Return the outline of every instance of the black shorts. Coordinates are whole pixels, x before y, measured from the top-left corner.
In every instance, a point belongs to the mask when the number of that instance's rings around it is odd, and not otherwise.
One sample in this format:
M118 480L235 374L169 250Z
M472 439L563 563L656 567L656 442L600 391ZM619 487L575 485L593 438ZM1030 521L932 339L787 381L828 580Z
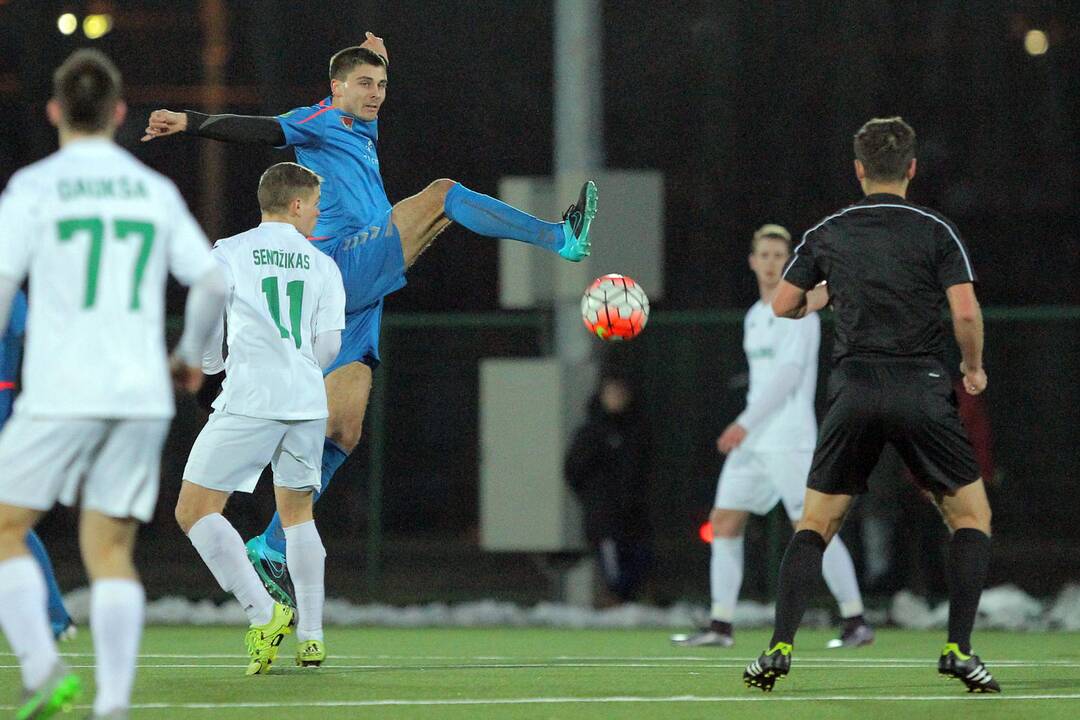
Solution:
M949 374L938 361L931 359L845 358L833 369L828 382L828 408L822 424L807 487L828 494L859 494L867 491L867 478L877 463L886 442L894 446L920 486L933 493L949 495L980 477L973 448L957 412L957 401Z

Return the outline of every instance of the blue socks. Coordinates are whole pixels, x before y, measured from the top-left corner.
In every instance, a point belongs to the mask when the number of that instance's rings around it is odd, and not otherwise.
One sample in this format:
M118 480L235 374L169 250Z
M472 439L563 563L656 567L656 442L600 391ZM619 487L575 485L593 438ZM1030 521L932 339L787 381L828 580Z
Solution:
M48 611L50 622L55 632L58 627L62 630L72 621L64 605L61 593L56 580L53 567L44 545L34 531L30 531L26 538L26 543L32 555L41 568L46 581L48 593Z
M327 488L333 476L348 457L348 453L332 440L324 437L324 450L322 458L321 488L314 498L316 501ZM284 555L286 551L286 543L284 531L278 514L276 512L263 534L264 541L268 547Z
M557 253L565 242L562 222L545 222L494 198L468 189L456 183L447 194L444 203L444 214L454 222L480 235L491 237L511 239L531 244Z

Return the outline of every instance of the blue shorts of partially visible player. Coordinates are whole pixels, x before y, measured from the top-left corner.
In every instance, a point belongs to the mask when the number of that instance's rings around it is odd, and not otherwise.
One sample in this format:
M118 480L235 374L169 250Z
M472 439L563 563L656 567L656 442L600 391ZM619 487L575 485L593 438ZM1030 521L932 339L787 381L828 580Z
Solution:
M0 430L5 425L12 412L17 377L22 354L27 309L26 296L20 291L15 295L8 326L0 338ZM74 627L70 616L65 607L52 565L46 550L36 533L32 530L27 534L26 545L40 566L46 582L48 597L48 609L51 628L55 637L62 639L74 636Z

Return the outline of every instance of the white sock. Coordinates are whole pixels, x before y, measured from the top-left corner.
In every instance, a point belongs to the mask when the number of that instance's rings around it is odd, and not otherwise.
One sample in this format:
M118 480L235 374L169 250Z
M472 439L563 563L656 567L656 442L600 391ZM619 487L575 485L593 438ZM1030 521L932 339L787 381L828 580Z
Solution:
M710 619L732 623L743 577L744 555L744 538L740 536L735 538L713 537L711 545L710 581L712 603Z
M822 574L829 589L839 605L841 617L848 618L862 614L864 609L855 569L849 552L838 534L831 541L824 552L822 566Z
M323 610L325 595L324 577L326 553L314 521L310 521L284 528L286 540L286 554L295 591L298 615L297 640L301 642L309 640L323 640Z
M56 645L49 622L46 607L47 592L43 574L36 561L29 555L20 555L0 563L0 625L20 664L24 688L34 690L44 682L59 659Z
M188 533L189 539L223 590L231 593L239 601L252 625L262 625L269 622L273 614L274 602L266 590L247 557L243 540L232 525L221 514L215 513L203 517L193 525Z
M137 580L110 578L91 582L90 622L96 657L94 713L98 715L129 708L136 669L138 651L144 620L145 596L143 588Z

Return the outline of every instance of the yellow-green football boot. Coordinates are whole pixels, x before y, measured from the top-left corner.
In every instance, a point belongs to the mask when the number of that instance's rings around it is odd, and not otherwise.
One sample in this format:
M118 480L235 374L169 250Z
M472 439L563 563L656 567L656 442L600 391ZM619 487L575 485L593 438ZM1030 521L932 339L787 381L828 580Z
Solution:
M42 720L70 710L73 703L82 694L81 680L63 663L58 662L40 687L33 691L27 691L22 704L17 710L15 716L16 720Z
M319 667L325 661L326 657L325 647L322 641L312 639L300 643L297 649L296 660L296 665L302 667Z
M296 621L294 610L286 605L275 603L271 620L265 625L251 626L245 635L245 642L248 653L251 659L245 673L247 675L264 674L268 672L272 663L276 658L280 645L285 635L289 634Z

